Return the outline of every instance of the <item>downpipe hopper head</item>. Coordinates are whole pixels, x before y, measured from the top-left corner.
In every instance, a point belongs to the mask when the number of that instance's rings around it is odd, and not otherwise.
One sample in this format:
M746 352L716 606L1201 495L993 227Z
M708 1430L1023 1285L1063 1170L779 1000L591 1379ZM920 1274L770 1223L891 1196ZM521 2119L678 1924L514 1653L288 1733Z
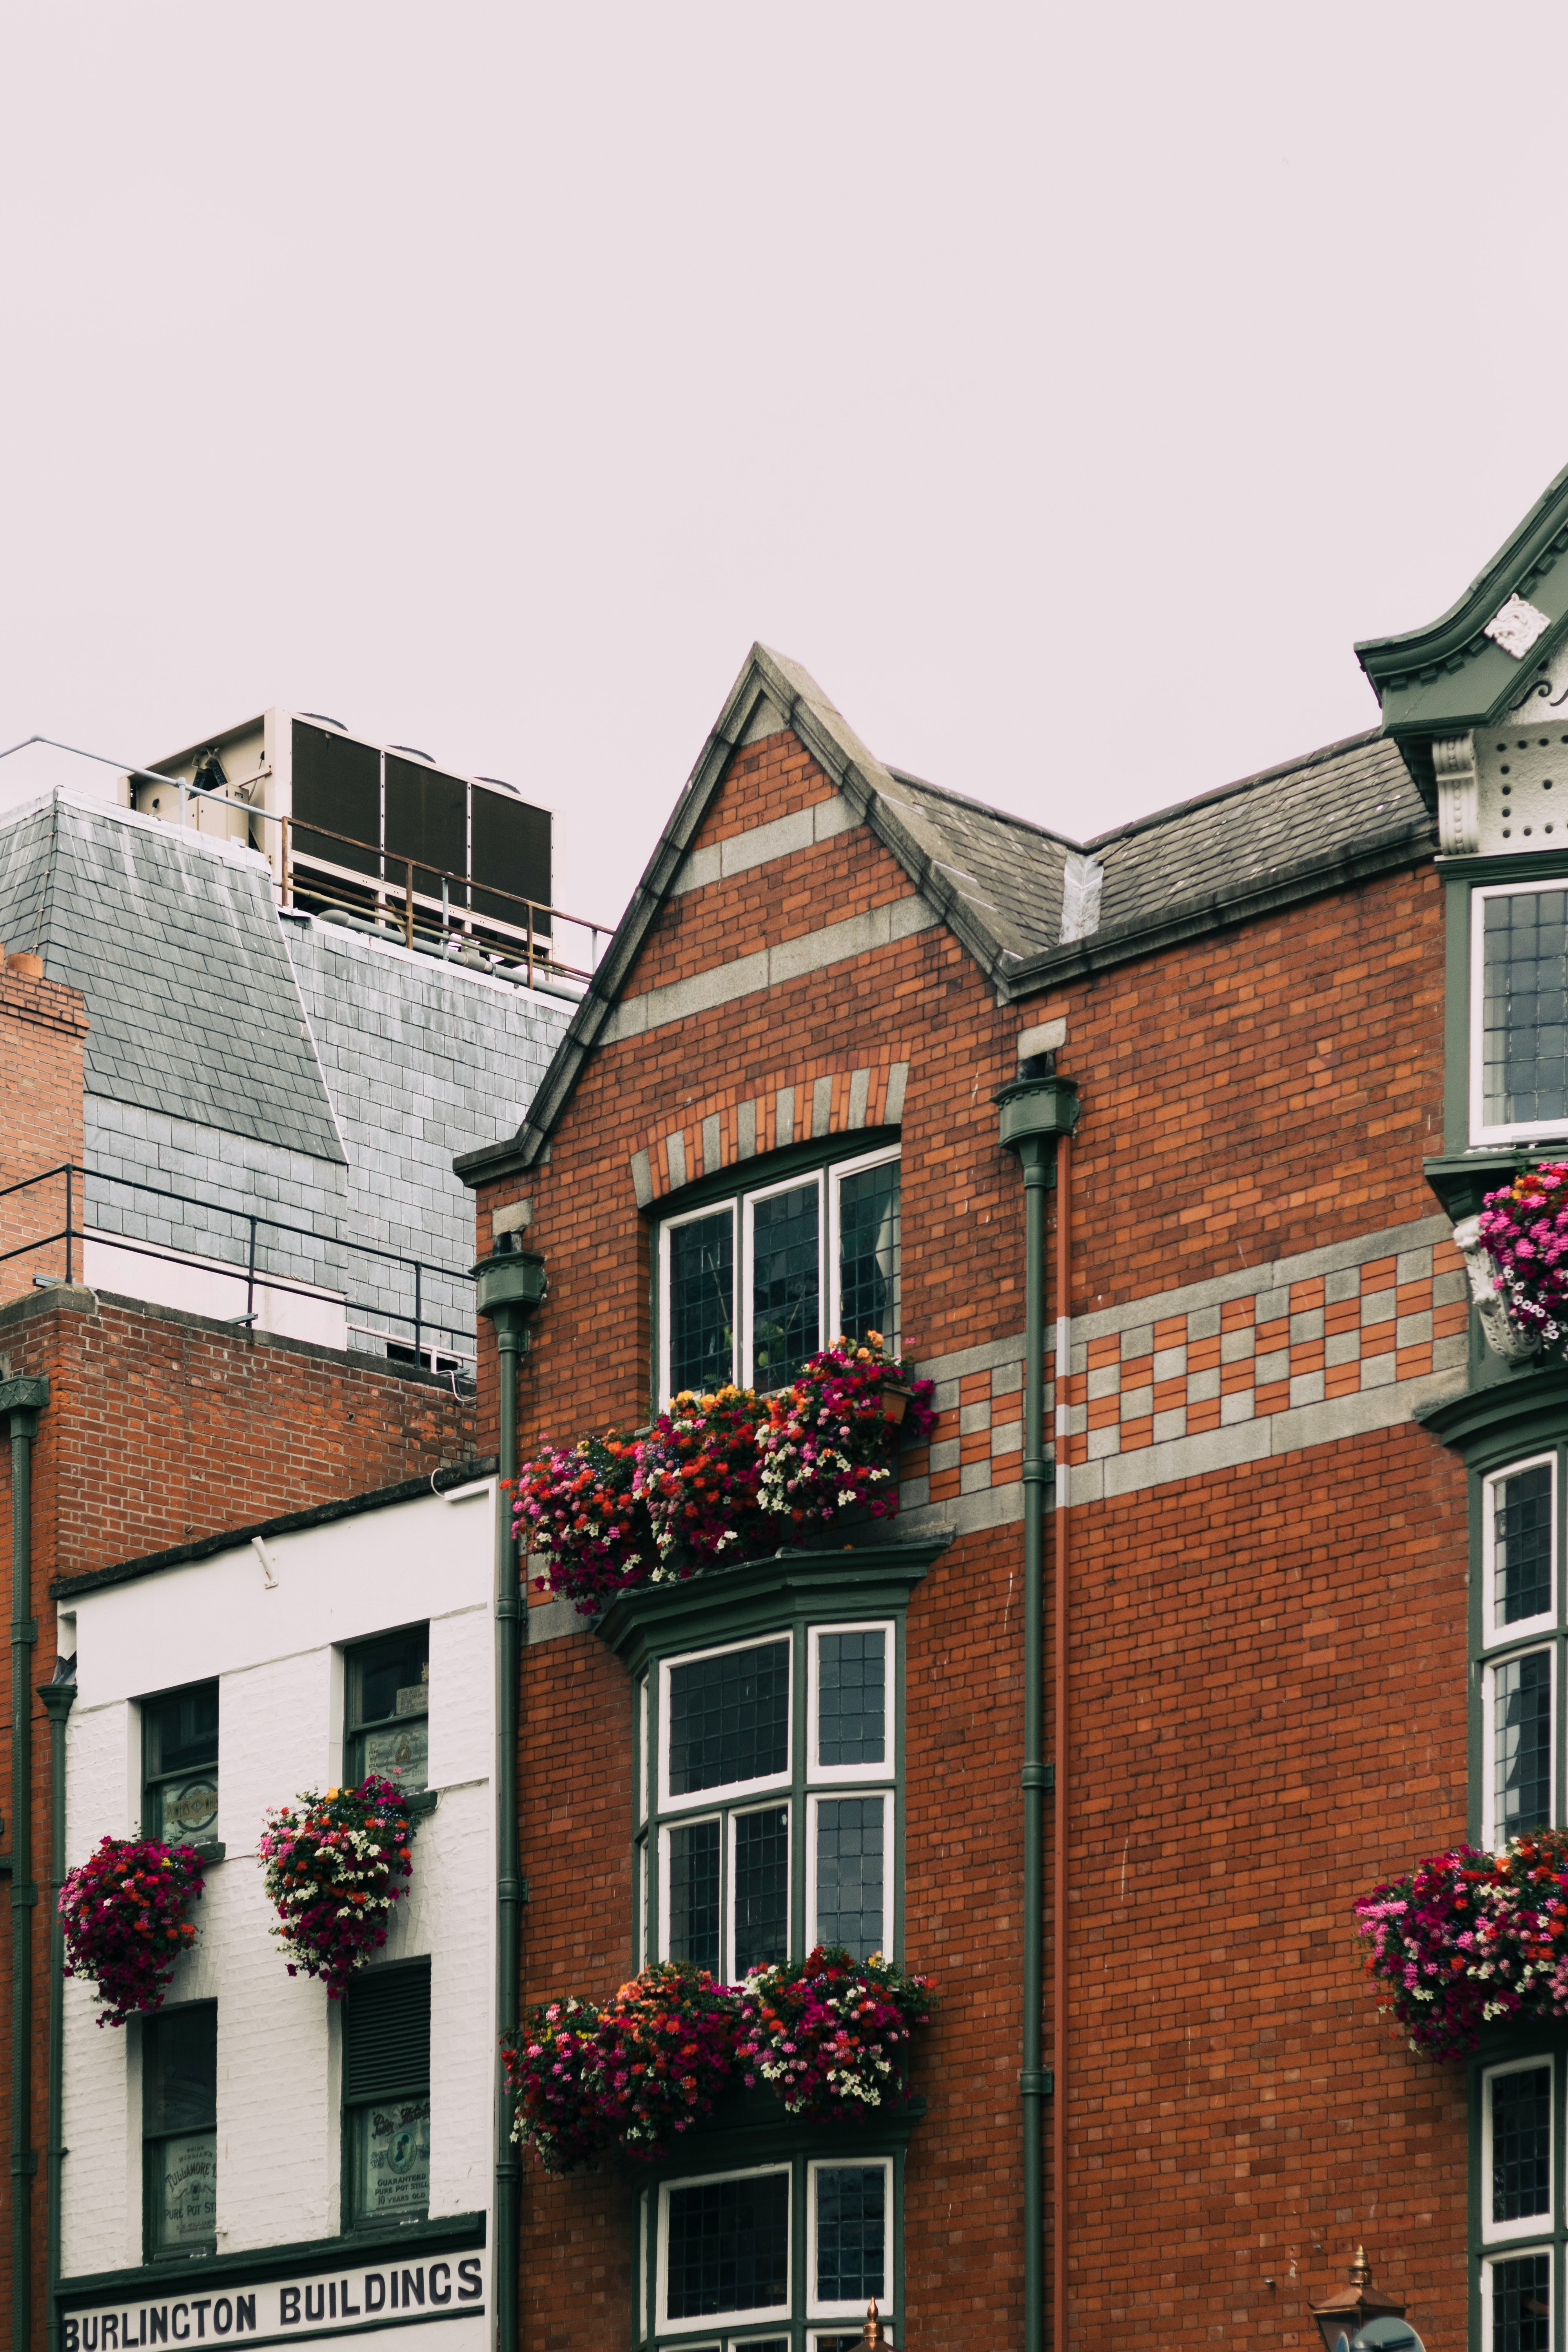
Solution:
M1022 1154L1034 1146L1074 1132L1080 1109L1076 1081L1054 1074L1054 1055L1045 1054L1023 1064L1020 1077L1000 1089L993 1098L999 1110L1000 1140L1003 1147Z
M521 1237L510 1234L502 1236L502 1245L490 1256L479 1260L471 1269L477 1284L477 1309L479 1315L494 1320L503 1318L516 1325L538 1309L547 1297L548 1283L543 1255L514 1245Z

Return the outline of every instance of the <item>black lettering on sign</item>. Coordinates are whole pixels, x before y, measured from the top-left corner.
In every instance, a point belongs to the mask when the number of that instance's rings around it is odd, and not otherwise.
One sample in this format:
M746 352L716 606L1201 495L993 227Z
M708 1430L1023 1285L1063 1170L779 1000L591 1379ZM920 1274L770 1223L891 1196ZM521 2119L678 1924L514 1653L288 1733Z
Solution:
M349 2282L345 2278L342 2283L342 2291L341 2311L343 2317L347 2318L361 2315L362 2305L351 2303L349 2295Z
M252 2332L256 2332L256 2297L254 2294L247 2295L237 2293L235 2299L237 2334L244 2332L247 2327Z
M118 2352L118 2317L111 2313L103 2315L101 2322L101 2341L102 2352Z
M324 2283L313 2289L308 2283L304 2289L304 2315L307 2322L320 2321L327 2315L327 2289Z
M415 2302L423 2306L425 2303L425 2276L423 2265L411 2272L405 2268L401 2273L403 2305L405 2309L410 2308Z
M149 2310L149 2343L155 2346L169 2341L169 2317L167 2306L160 2306Z
M72 2317L65 2317L62 2321L62 2352L81 2352L79 2338L80 2332L78 2321Z
M197 2316L197 2338L205 2338L205 2315L212 2302L212 2298L203 2298L198 2300L193 2300L192 2306Z
M390 2287L390 2306L395 2309L399 2306L398 2287L398 2274L395 2268L389 2273Z
M171 2316L171 2332L175 2340L182 2341L189 2338L190 2331L188 2317L189 2306L184 2303L177 2303L173 2305Z
M450 2265L443 2261L430 2264L428 2278L430 2301L432 2305L443 2305L451 2301Z
M213 2318L215 2334L222 2336L229 2333L233 2324L233 2311L229 2297L218 2297L213 2305Z
M300 2317L300 2290L296 2287L284 2287L279 2289L279 2322L280 2326L291 2326L299 2324Z
M458 2293L459 2301L479 2299L482 2294L479 2260L474 2256L460 2260L458 2265L459 2283Z
M386 2282L381 2273L373 2272L365 2274L363 2287L365 2297L365 2310L370 2313L377 2312L384 2307L386 2301Z

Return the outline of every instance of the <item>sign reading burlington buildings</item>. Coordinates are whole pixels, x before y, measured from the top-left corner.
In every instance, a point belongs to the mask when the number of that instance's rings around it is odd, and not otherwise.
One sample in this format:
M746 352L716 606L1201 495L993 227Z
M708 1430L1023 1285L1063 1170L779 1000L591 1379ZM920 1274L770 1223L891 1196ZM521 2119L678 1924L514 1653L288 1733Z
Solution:
M481 2317L484 2310L484 2257L477 2252L388 2266L322 2271L248 2285L225 2284L219 2292L194 2294L195 2279L182 2274L179 2292L101 2302L60 2315L60 2352L140 2352L147 2347L312 2336L363 2326L368 2319Z

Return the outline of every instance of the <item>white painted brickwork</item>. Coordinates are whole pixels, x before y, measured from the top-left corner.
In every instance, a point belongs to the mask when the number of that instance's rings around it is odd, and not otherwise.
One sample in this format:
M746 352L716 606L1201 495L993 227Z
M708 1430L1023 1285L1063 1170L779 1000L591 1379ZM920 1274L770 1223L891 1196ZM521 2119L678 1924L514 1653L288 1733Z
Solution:
M316 1980L289 1977L266 1904L255 1843L267 1808L342 1776L342 1643L430 1619L430 1778L440 1802L417 1826L411 1895L397 1906L384 1959L430 1954L432 1968L432 2216L488 2208L492 2151L494 1823L490 1773L494 1723L490 1591L494 1487L487 1484L457 1503L435 1496L268 1541L279 1584L270 1590L249 1546L79 1598L74 1604L79 1696L68 1727L68 1863L80 1862L102 1834L132 1834L140 1805L140 1697L216 1675L220 1679L219 1835L226 1849L196 1907L197 1943L178 1969L169 1999L218 2000L218 2248L226 2253L322 2237L339 2227L339 2013ZM98 2029L89 1989L67 1987L62 2268L67 2277L133 2264L142 2259L139 2032Z

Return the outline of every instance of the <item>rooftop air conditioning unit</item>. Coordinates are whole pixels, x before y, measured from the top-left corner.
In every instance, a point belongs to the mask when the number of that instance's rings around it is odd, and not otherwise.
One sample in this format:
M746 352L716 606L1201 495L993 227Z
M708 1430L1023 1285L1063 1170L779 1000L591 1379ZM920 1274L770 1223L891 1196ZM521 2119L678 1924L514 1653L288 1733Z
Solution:
M144 773L126 779L130 805L165 822L251 845L266 856L284 901L318 911L335 908L384 920L395 931L411 921L419 931L460 929L510 949L531 940L548 952L552 881L552 815L496 779L453 774L407 746L382 746L353 737L334 719L274 709L151 765L163 782Z

